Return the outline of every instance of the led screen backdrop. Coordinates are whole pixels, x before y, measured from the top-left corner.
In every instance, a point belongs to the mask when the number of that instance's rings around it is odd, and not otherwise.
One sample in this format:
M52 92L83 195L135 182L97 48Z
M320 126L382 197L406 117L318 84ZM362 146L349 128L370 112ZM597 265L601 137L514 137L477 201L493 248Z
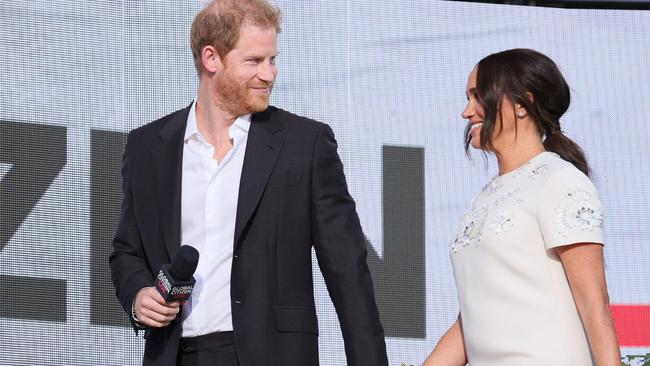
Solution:
M492 52L515 47L535 48L551 56L564 72L573 92L572 106L562 121L564 130L586 150L605 207L607 279L625 354L650 353L650 130L647 119L650 90L650 11L569 10L436 1L376 0L274 1L286 14L280 39L279 76L272 101L276 106L331 124L337 136L340 153L370 247L369 261L375 281L391 365L419 364L459 312L447 249L463 210L497 169L494 160L486 165L478 153L469 161L462 148L464 89L468 73L479 59ZM188 44L190 21L202 4L198 1L32 1L5 1L0 4L0 97L0 287L5 295L0 305L0 365L134 365L140 362L144 341L135 337L113 295L107 260L121 200L119 171L125 134L132 129L189 104L195 95L196 79ZM314 260L322 365L346 364L337 319Z

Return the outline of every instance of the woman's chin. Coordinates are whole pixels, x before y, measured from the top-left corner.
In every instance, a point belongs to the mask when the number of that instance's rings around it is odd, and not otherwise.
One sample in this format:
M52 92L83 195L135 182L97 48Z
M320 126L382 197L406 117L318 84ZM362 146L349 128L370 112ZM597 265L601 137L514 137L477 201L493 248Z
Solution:
M480 142L478 138L472 138L470 142L470 146L475 149L482 150L482 148Z

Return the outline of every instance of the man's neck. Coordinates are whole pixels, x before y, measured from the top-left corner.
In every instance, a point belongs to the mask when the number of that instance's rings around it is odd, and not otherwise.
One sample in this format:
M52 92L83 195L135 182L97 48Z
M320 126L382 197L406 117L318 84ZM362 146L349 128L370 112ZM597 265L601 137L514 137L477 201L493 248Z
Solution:
M233 147L233 141L229 134L229 130L235 121L239 116L220 108L213 95L209 90L202 89L200 87L195 106L196 114L196 122L198 131L214 149L213 158L220 162Z
M209 143L216 147L221 144L229 142L228 130L239 116L220 108L217 104L212 93L204 88L199 88L197 99L195 102L197 128Z

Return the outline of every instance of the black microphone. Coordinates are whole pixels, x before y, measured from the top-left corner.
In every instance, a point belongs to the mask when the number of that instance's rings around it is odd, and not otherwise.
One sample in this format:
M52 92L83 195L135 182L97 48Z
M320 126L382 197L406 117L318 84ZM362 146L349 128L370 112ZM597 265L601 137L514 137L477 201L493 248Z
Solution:
M193 275L198 264L199 257L199 253L194 247L187 245L183 245L177 252L169 265L163 265L160 270L156 278L155 286L166 302L177 301L184 303L189 299L195 282Z

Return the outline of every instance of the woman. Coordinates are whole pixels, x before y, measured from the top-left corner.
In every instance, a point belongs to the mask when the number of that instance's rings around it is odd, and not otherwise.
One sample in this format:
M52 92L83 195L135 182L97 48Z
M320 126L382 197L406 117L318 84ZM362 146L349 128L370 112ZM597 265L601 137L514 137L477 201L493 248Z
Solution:
M569 87L553 61L539 52L525 49L514 49L490 55L480 61L470 74L466 91L468 102L462 116L469 121L465 132L466 152L470 146L496 155L499 172L475 198L470 209L463 217L459 231L450 249L460 307L458 319L442 337L424 365L464 365L468 362L473 366L548 366L621 365L620 355L609 307L604 271L601 204L594 186L588 177L589 168L581 148L562 133L559 120L570 104Z

